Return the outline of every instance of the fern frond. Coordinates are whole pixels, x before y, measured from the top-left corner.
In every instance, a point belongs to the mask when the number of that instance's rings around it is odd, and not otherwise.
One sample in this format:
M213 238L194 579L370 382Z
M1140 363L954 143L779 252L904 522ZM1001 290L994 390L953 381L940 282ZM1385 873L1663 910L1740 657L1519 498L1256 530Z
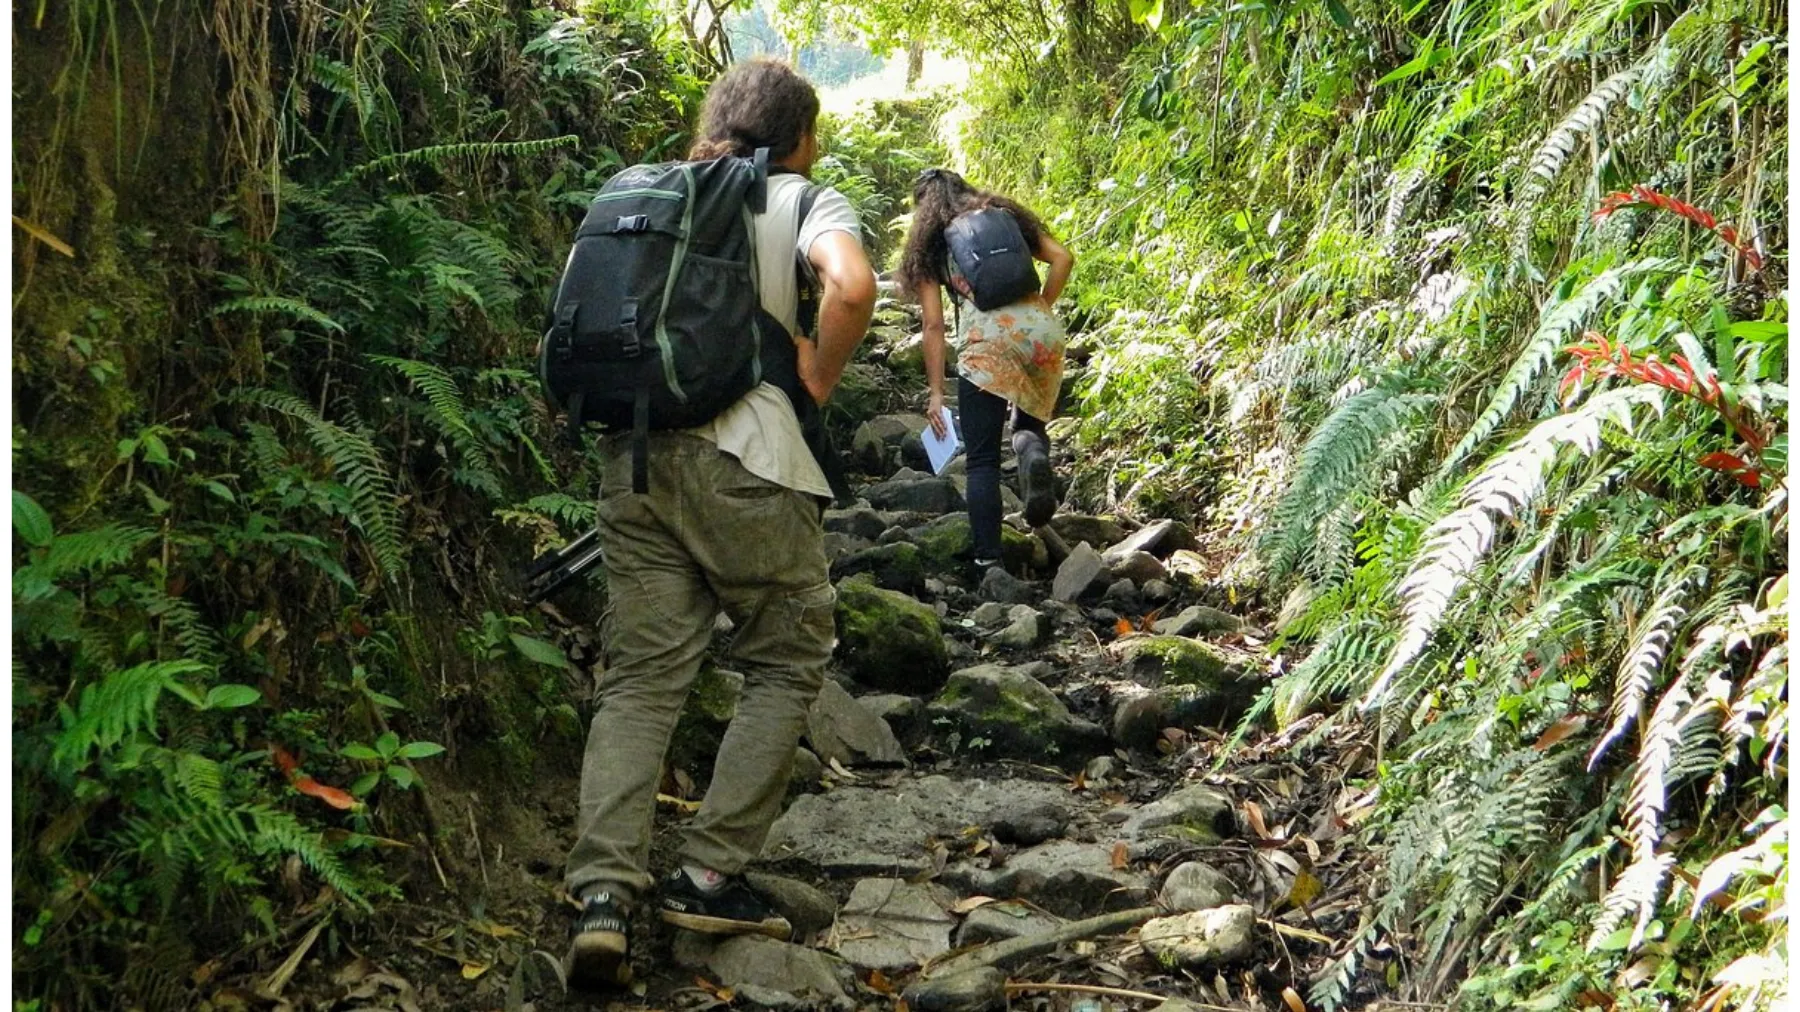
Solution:
M1421 557L1398 587L1405 613L1402 631L1390 660L1359 706L1365 710L1375 707L1393 678L1421 653L1468 576L1493 545L1497 519L1505 519L1531 503L1542 489L1547 471L1566 445L1590 455L1599 448L1603 429L1609 425L1630 432L1635 408L1647 405L1660 413L1663 404L1660 390L1639 386L1604 391L1575 411L1543 421L1492 460L1462 491L1460 507L1431 527Z
M335 854L328 849L320 833L307 828L289 813L259 805L241 808L254 828L254 835L250 837L250 848L258 854L282 853L295 855L322 880L352 902L367 910L373 909L364 893Z
M1587 766L1590 771L1595 768L1609 747L1623 735L1637 718L1642 702L1649 692L1656 674L1662 667L1678 625L1686 615L1686 604L1702 587L1708 574L1704 566L1690 565L1680 570L1658 593L1649 610L1639 622L1617 673L1614 699L1609 710L1610 724L1590 754Z
M52 580L83 572L106 570L123 564L142 546L155 539L156 533L151 529L119 524L110 524L97 529L56 535L42 561L37 564L43 575Z
M469 425L460 389L446 370L434 364L411 359L380 355L370 355L370 360L389 367L400 373L425 395L433 410L435 419L448 434L463 440L473 441L475 437Z
M1364 481L1375 468L1379 452L1391 436L1412 426L1437 400L1435 396L1401 391L1384 385L1357 393L1332 412L1303 447L1286 493L1277 506L1261 547L1272 579L1280 583L1312 554L1318 539L1320 521L1343 502L1346 492Z
M159 620L184 655L209 667L217 667L223 660L223 648L217 633L203 620L197 607L191 601L171 596L159 588L148 584L134 583L132 589L135 598L148 615Z
M1437 470L1440 478L1450 474L1463 459L1493 433L1517 404L1521 396L1578 328L1603 304L1618 298L1627 280L1640 275L1676 269L1675 262L1661 258L1645 258L1605 270L1541 315L1539 324L1510 367L1481 414L1452 449Z
M1596 86L1543 140L1528 161L1527 176L1515 204L1529 211L1554 181L1583 137L1593 134L1601 125L1611 108L1627 95L1632 87L1645 73L1651 57L1615 73Z
M164 692L174 692L195 703L199 698L179 680L184 676L204 672L209 668L193 660L151 661L109 674L98 683L84 686L75 709L64 708L64 727L53 742L52 759L57 767L71 772L85 765L93 751L107 752L143 730L154 732L158 704Z
M249 296L226 301L213 307L208 315L217 316L238 312L260 315L285 315L316 324L322 328L337 333L344 333L344 327L334 319L304 301L280 296Z
M306 403L291 394L264 389L253 389L237 392L232 399L283 414L300 422L314 446L324 455L347 490L356 514L351 518L362 532L382 569L392 577L402 568L404 552L399 535L398 509L392 483L379 452L366 434L325 420Z
M354 168L345 176L346 180L366 177L402 168L426 164L434 166L453 159L472 158L528 157L559 149L578 146L582 141L578 135L570 134L549 138L508 142L473 142L432 145L382 156Z

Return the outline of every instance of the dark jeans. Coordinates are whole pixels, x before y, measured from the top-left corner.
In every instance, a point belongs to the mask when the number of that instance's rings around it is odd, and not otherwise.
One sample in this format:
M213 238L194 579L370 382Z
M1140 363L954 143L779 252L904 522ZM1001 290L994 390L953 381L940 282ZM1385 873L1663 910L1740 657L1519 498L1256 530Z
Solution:
M1001 524L1003 511L1000 490L1000 463L1002 434L1010 412L1013 431L1012 444L1016 456L1036 449L1047 453L1049 446L1044 421L1010 406L1005 399L981 389L966 378L959 377L958 402L967 457L967 498L972 534L974 559L996 560L1001 557Z

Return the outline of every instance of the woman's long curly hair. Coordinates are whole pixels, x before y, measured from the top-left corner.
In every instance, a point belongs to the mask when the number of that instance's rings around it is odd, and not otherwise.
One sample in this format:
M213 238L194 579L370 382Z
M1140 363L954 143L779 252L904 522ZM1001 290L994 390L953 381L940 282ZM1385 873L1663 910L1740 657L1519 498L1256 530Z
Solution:
M1045 229L1037 215L1021 204L1003 196L973 187L961 175L946 169L930 169L920 175L913 187L913 212L898 272L901 286L916 297L922 286L928 284L949 285L949 267L945 230L952 220L964 212L990 206L1003 208L1011 213L1017 221L1028 248L1035 250Z

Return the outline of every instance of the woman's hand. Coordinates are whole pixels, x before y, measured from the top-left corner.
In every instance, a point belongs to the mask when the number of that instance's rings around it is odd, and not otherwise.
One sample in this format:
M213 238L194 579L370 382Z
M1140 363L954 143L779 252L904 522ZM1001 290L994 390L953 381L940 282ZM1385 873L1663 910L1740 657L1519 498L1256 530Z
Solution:
M945 408L943 391L939 388L934 388L931 393L926 415L932 431L940 439L946 438L948 434L948 426L944 419Z

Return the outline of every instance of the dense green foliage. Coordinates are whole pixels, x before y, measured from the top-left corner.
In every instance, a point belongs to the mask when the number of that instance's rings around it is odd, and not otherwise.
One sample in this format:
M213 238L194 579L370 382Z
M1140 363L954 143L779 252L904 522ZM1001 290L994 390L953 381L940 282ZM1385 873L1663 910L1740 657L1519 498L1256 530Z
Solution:
M37 231L74 247L72 258L19 235L14 371L14 884L17 993L86 1009L112 1006L180 1007L192 953L217 953L287 937L278 909L306 897L314 913L349 919L396 888L394 872L362 858L374 848L445 842L434 810L414 800L421 776L449 775L438 752L483 777L528 780L537 755L568 757L583 689L508 591L521 558L589 518L573 456L558 448L536 395L529 354L546 287L591 191L625 161L677 153L702 83L650 12L632 4L595 4L581 17L533 4L165 3L128 18L97 2L16 11L15 211ZM221 60L231 88L214 103L205 68Z
M1786 388L1785 219L1786 25L1777 5L1719 0L1683 4L1471 2L1395 5L1347 2L1208 6L1163 19L1116 76L1064 75L1054 57L989 62L964 139L975 179L1036 203L1078 253L1074 317L1090 326L1082 438L1094 502L1155 511L1206 510L1223 544L1247 549L1228 576L1283 596L1282 644L1290 661L1257 710L1282 725L1323 710L1302 751L1345 721L1367 722L1383 756L1376 776L1351 791L1378 800L1370 829L1387 860L1361 929L1311 996L1328 1008L1367 994L1360 967L1374 946L1405 949L1404 996L1487 1007L1563 1008L1592 989L1644 1008L1703 994L1768 1006L1784 987L1786 847ZM1045 53L1071 43L1047 28Z

